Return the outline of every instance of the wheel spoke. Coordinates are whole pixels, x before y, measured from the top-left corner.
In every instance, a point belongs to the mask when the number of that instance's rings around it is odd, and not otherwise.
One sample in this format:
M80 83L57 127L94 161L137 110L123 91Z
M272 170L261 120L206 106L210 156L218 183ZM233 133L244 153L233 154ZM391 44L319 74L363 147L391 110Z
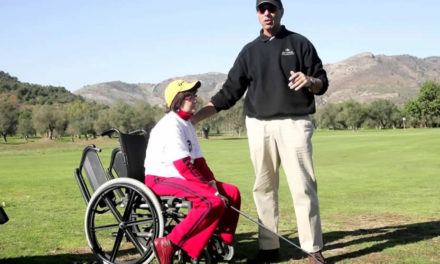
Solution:
M92 231L100 231L110 229L114 229L119 227L119 225L117 224L110 224L112 225L107 225L95 227L92 228Z
M149 227L153 226L152 225L153 219L142 219L138 220L130 221L126 222L126 226L135 226L141 224L145 224L143 223L148 224L146 223L150 224Z
M136 237L130 229L124 229L125 233L129 239L134 245L140 254L143 255L145 251L144 250L144 249Z
M128 201L125 208L124 214L122 217L122 221L124 221L124 226L126 226L127 222L129 219L133 211L132 209L135 199L137 196L136 190L128 189L126 191L126 196L127 194ZM136 248L141 255L145 254L144 253L144 249L142 245L141 245L136 237L133 233L130 228L124 228L124 231L126 235ZM133 222L130 223L133 225Z
M123 238L124 231L121 229L119 229L115 241L112 251L111 258L110 257L111 262L114 262L117 256L118 251L120 247L121 242Z
M121 223L122 221L122 217L120 213L112 202L107 195L107 192L103 197L106 204L112 212L118 223Z
M132 212L132 208L134 201L134 200L136 196L136 192L132 190L127 190L126 195L128 195L128 201L122 219L124 222L129 220L129 218Z

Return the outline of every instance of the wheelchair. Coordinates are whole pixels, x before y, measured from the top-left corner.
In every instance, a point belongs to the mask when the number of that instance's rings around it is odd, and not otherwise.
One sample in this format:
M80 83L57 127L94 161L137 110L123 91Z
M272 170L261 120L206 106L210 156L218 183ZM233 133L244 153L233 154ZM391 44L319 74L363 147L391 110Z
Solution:
M118 136L120 145L114 148L111 154L109 167L105 171L98 154L101 150L94 145L89 145L84 148L79 166L74 173L77 182L87 207L85 215L84 226L87 242L93 253L100 262L110 264L127 264L150 263L155 258L152 247L153 239L167 235L183 219L191 208L191 202L181 198L170 196L158 196L144 184L144 162L148 140L148 133L143 130L137 130L127 133L123 133L117 129L112 128L103 132L101 136L111 136L115 134ZM233 247L224 245L219 236L213 234L210 240L198 260L191 259L183 250L177 250L173 257L173 263L214 263L231 260L234 254Z

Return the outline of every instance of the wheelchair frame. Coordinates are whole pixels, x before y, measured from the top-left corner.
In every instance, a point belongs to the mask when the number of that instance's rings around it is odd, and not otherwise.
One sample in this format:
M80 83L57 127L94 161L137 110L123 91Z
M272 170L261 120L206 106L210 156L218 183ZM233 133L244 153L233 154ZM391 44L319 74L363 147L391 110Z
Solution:
M98 154L101 150L94 145L89 145L84 148L79 167L75 169L75 177L87 207L85 215L84 227L88 244L95 256L103 263L133 264L142 263L150 263L154 258L152 247L152 241L169 233L186 215L183 211L191 209L191 203L184 199L171 196L158 196L144 184L144 162L149 133L143 130L137 130L124 134L117 129L113 128L103 132L102 136L118 134L120 145L112 150L109 168L105 171ZM209 263L231 259L233 255L233 248L224 246L219 237L213 234L199 261ZM172 262L178 263L195 262L182 251L178 249Z

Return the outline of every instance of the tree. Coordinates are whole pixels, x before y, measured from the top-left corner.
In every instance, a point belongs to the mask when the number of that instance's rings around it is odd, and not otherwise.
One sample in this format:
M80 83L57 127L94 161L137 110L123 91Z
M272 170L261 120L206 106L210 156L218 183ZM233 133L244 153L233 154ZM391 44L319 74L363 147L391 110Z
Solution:
M99 133L100 133L112 127L111 122L110 113L110 109L109 108L105 109L99 110L98 117L93 124L93 129Z
M364 106L360 103L356 101L352 100L350 100L343 103L343 109L340 118L343 118L347 127L351 127L352 130L357 130L362 124L365 120L367 115Z
M18 121L18 105L14 104L7 100L1 101L0 102L0 134L3 138L4 142L7 143L7 136L9 135L13 135L15 134Z
M131 128L136 129L143 129L147 131L149 131L153 128L156 123L155 118L155 113L151 106L148 103L144 102L136 102L132 107L132 111L133 113L131 117L130 116L131 122Z
M368 107L368 114L369 118L373 120L375 124L379 129L384 128L389 128L394 127L400 122L401 115L399 110L395 104L388 100L383 99L379 99L372 102Z
M244 130L245 126L245 117L243 109L244 105L244 103L243 99L239 101L238 100L237 104L225 112L225 117L224 119L229 126L233 129L233 131L239 135L242 130Z
M436 126L440 125L439 119L440 115L440 82L429 81L424 83L423 83L417 99L419 102L422 118L426 121L427 126Z
M58 131L58 134L62 135L67 127L67 115L64 109L60 106L54 106L45 105L41 106L36 106L33 113L32 121L36 130L42 134L46 134L49 139L53 139L54 135L54 131Z
M133 115L132 107L128 104L123 102L124 101L117 101L117 102L113 104L110 108L109 113L109 120L111 127L117 128L123 132L126 133L134 128L132 126L131 118Z
M410 122L427 127L436 126L440 126L440 82L434 81L429 81L422 84L418 97L416 99L410 100L405 104L404 111L406 115L408 115Z
M32 118L32 110L30 109L25 109L19 114L17 132L22 135L22 136L27 142L28 137L36 134L35 128L33 127Z
M84 135L85 138L88 139L88 135L91 134L96 138L96 132L94 129L94 123L98 116L99 106L92 102L88 102L76 101L66 105L67 118L69 123L67 131L72 137L72 141L75 135L79 136Z
M340 104L335 104L329 103L319 108L316 113L315 118L316 122L315 126L319 128L337 129L342 127L339 126L337 118L339 113L342 112L342 105Z
M67 128L68 124L67 114L63 106L58 106L54 108L55 126L55 131L59 137L63 136Z
M403 115L405 116L407 124L410 126L415 127L420 126L422 122L421 112L419 102L417 99L411 99L406 102L404 106Z

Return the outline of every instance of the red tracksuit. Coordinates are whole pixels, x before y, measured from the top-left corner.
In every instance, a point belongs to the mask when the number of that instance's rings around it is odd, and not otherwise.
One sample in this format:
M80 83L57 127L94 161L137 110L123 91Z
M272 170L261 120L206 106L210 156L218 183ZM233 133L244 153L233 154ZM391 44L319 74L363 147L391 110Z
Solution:
M226 244L232 244L239 216L236 212L230 209L226 208L221 198L214 195L214 192L203 183L176 178L156 177L150 175L146 177L146 184L150 188L158 195L172 195L178 197L183 197L192 202L192 208L189 212L184 220L177 225L167 237L173 243L187 252L190 257L197 259L213 233L215 229ZM221 182L217 182L218 192L228 198L230 204L236 208L240 209L240 194L238 188L232 185Z

